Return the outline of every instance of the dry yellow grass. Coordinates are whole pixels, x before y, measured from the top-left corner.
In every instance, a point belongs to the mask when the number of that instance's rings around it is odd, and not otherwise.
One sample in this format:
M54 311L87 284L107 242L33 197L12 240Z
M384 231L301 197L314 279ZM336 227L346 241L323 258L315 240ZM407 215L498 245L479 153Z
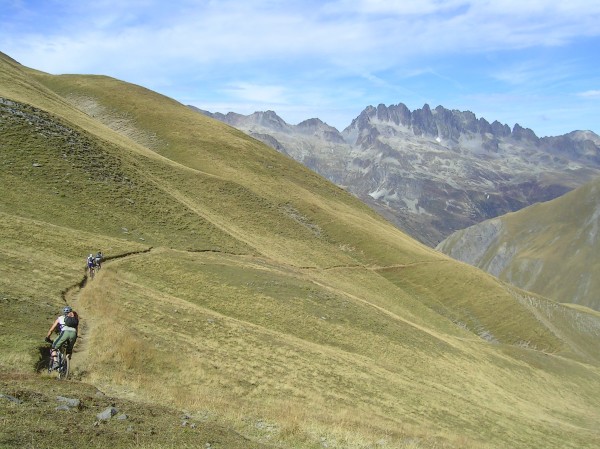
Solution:
M378 441L386 441L386 447L407 447L407 439L424 447L452 447L460 440L460 447L482 447L513 433L523 436L522 445L533 445L545 433L561 427L567 405L594 416L595 400L587 401L577 393L560 392L561 377L554 369L569 363L565 360L544 360L531 350L491 345L456 326L427 327L374 305L376 293L361 299L336 287L321 288L323 272L302 275L312 287L303 299L294 294L285 296L284 275L297 285L297 277L291 277L289 266L283 272L263 259L255 262L244 256L221 256L208 253L183 255L163 250L120 261L109 267L81 295L81 306L103 324L92 328L88 340L95 349L87 372L96 373L87 380L116 392L149 401L157 399L188 411L225 417L231 426L262 438L275 434L284 441L305 441L309 448L316 436L327 439L331 447L370 447ZM228 277L238 264L248 282L230 275L231 282L213 279L214 289L201 272L214 273L214 264L230 268L221 271ZM302 318L298 304L310 295L320 299L310 306L316 308ZM350 329L335 322L355 313L359 315ZM245 300L248 293L240 284L254 283L260 292ZM167 275L167 284L151 282L157 268ZM116 318L129 317L127 329L118 324L110 331ZM197 274L187 277L179 262ZM367 270L363 277L379 276L374 270ZM591 429L593 418L579 424ZM579 371L577 362L572 362L573 376ZM287 317L292 317L299 329L293 329ZM497 434L480 432L492 426ZM597 385L584 386L591 394ZM456 427L464 430L461 437L455 431ZM277 309L272 301L282 302ZM323 308L318 302L331 303Z
M0 365L3 372L30 373L44 349L40 339L67 300L81 312L82 334L73 361L74 389L96 386L118 400L131 399L147 417L158 404L190 414L220 436L219 427L238 437L232 447L241 448L239 439L284 447L393 448L521 447L592 448L599 446L600 378L597 340L598 318L510 288L487 275L414 242L349 195L285 157L242 134L145 89L105 77L51 76L7 63L0 54L0 95L10 100L0 104L2 141L0 252L2 313ZM97 277L78 292L85 254L101 248L111 257ZM193 435L177 433L166 419L160 423L161 447L194 447ZM102 117L94 118L75 107L88 98ZM33 408L20 417L38 426L47 424ZM131 441L117 435L113 449L131 446ZM86 411L69 417L85 427ZM73 444L87 445L84 432Z

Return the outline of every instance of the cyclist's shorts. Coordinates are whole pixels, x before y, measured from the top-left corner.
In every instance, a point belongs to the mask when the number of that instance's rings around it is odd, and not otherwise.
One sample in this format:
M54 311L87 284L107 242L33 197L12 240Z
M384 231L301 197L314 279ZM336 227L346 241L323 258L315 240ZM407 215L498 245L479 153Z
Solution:
M53 341L52 348L55 349L60 348L67 341L67 354L71 354L75 343L77 338L77 333L74 331L62 331L57 338Z

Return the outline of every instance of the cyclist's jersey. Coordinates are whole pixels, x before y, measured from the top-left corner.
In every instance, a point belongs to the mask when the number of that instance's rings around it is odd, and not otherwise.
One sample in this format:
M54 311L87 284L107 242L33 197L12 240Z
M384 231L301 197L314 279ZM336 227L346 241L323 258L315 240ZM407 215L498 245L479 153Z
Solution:
M94 258L92 257L88 257L87 262L88 266L90 267L94 265Z
M64 332L69 331L77 332L77 329L73 327L66 326L65 323L65 317L66 316L62 315L58 317L59 327L60 332Z

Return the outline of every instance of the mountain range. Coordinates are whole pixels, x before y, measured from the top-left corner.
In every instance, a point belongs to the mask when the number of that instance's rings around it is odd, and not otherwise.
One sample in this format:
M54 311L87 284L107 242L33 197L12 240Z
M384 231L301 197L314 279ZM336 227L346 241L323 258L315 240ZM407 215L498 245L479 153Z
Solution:
M53 75L26 67L0 53L0 342L0 447L133 448L376 448L381 449L450 448L596 449L600 444L600 314L584 306L576 307L515 287L477 268L454 259L410 237L343 188L250 136L149 89L102 75ZM49 349L43 338L66 304L75 308L80 318L79 336L71 362L71 379L63 383L47 372ZM106 259L93 281L85 272L85 256L101 249ZM328 131L322 123L306 123L306 134Z
M413 237L433 247L455 231L536 203L554 199L600 175L600 137L591 131L574 131L563 136L538 138L533 131L516 124L511 128L497 121L489 122L468 111L449 110L441 106L431 109L427 104L413 112L401 103L397 105L369 106L341 132L318 119L310 119L295 125L288 124L273 111L259 112L248 115L233 113L223 114L197 110L243 131L300 162L355 195Z

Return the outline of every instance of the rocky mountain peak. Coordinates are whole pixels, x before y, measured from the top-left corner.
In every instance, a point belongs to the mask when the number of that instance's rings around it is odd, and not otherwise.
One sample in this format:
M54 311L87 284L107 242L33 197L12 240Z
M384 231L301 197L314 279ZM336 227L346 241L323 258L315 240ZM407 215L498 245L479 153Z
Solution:
M452 232L535 203L551 200L600 175L600 137L589 131L576 131L562 136L538 138L532 130L517 124L512 128L496 120L491 123L469 111L450 110L439 105L433 109L427 104L412 112L405 104L368 106L341 132L315 117L290 126L272 111L257 112L249 116L213 114L213 116L254 136L281 152L285 153L337 184L346 188L414 237L433 246Z
M342 132L347 136L355 135L357 143L359 136L361 142L366 142L366 134L373 134L373 129L387 125L404 128L416 136L442 139L453 142L458 142L462 136L468 134L484 136L491 135L495 138L504 138L511 137L517 140L537 144L539 139L532 130L516 124L512 130L508 125L495 121L491 124L484 118L478 118L472 111L449 110L440 105L432 110L428 104L424 104L422 108L411 111L402 103L395 105L387 106L381 103L376 107L370 106L366 107L357 118L353 120L350 126Z
M337 129L325 123L317 118L311 118L300 123L294 127L296 131L305 134L318 136L326 140L326 141L342 143L344 141L342 136Z
M270 129L277 130L281 131L289 128L288 124L272 110L261 112L254 112L250 117L254 118L255 122L260 125Z
M522 140L532 142L537 144L539 141L539 139L531 129L521 127L518 123L514 125L512 132L512 137L517 140Z

